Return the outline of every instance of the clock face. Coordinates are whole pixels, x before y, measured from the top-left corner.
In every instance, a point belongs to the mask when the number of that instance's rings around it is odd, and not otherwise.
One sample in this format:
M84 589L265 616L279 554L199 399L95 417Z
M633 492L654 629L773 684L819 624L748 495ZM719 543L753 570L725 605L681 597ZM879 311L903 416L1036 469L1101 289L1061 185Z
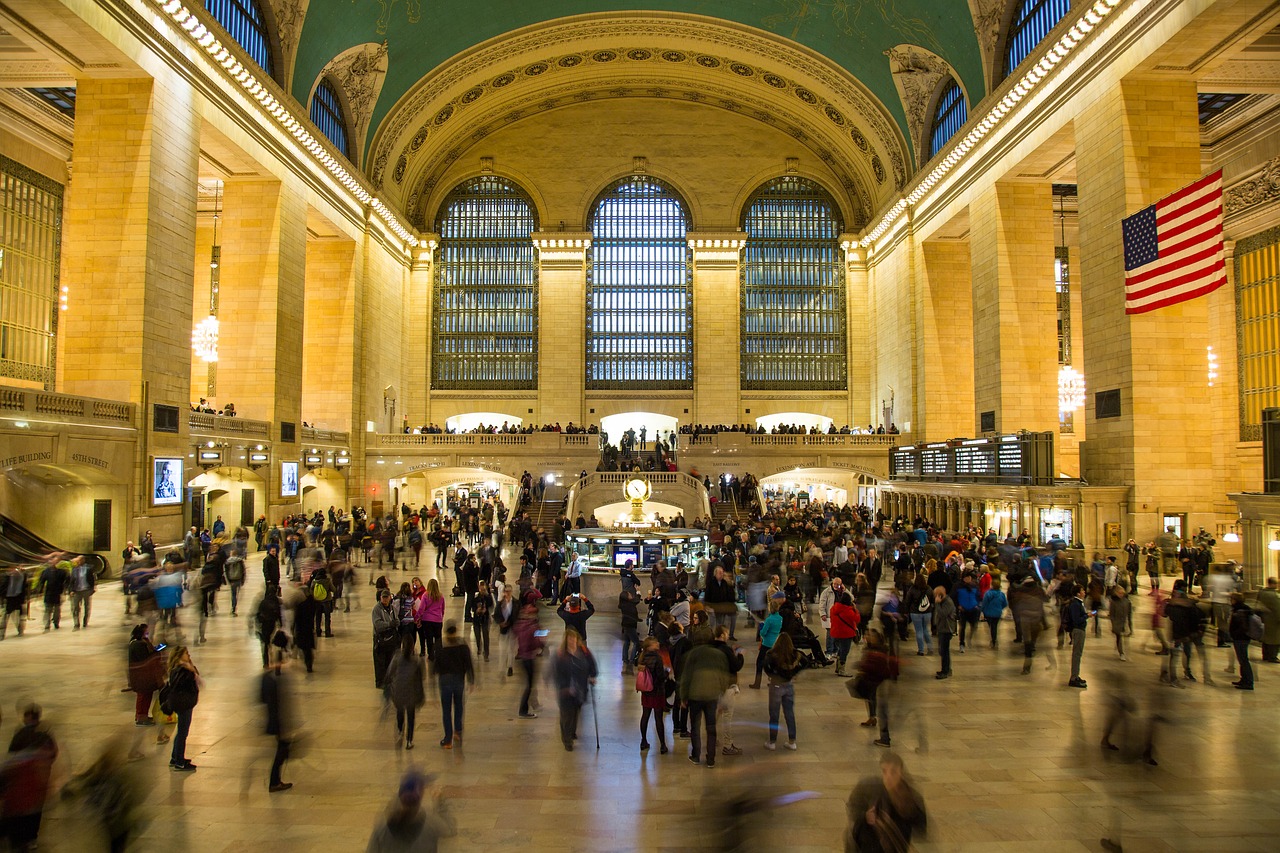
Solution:
M625 495L632 499L643 499L647 497L649 489L647 482L641 479L632 479L627 482L624 488Z

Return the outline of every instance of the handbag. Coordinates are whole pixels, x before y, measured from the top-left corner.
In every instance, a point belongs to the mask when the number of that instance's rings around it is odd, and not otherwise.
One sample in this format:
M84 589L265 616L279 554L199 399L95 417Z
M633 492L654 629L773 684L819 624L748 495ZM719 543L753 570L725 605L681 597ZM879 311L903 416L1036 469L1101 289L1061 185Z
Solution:
M857 699L868 700L874 695L878 686L873 684L861 674L860 674L852 680L846 683L846 688L850 696Z
M646 693L653 691L653 678L650 670L646 667L641 667L636 671L635 684L635 689L637 692Z

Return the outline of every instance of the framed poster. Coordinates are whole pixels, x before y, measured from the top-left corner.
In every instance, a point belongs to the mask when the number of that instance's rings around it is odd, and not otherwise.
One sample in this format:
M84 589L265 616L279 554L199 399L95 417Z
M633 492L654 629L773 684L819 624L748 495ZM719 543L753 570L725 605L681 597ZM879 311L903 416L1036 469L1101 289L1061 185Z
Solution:
M1108 522L1104 524L1104 547L1107 549L1118 549L1122 547L1121 538L1121 524L1117 522Z
M153 458L152 504L156 506L181 504L182 499L183 481L183 458Z
M299 463L295 462L281 462L281 497L296 497L298 494L298 469Z

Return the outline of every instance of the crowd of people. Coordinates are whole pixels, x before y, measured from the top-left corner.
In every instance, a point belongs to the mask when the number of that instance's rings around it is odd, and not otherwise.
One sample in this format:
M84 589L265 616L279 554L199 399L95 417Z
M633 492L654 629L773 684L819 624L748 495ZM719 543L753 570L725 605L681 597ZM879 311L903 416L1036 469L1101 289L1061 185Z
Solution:
M210 404L206 398L201 397L197 403L190 403L191 411L196 412L234 418L237 414L234 403L228 402L220 409L216 409Z
M545 424L540 426L532 424L515 424L505 421L500 425L477 424L474 428L464 430L443 428L434 423L412 428L406 419L402 428L404 434L533 434L539 432L574 434L597 434L601 431L595 423L587 426L576 425L571 421L563 429L559 422Z
M680 435L689 435L695 438L705 435L713 435L721 433L740 433L758 435L772 434L777 435L882 435L886 434L897 435L900 431L892 421L887 428L883 424L874 427L869 423L865 428L845 425L837 429L833 422L824 430L815 425L787 424L778 424L766 430L763 425L739 424L726 425L722 424L686 424L681 426L678 431Z

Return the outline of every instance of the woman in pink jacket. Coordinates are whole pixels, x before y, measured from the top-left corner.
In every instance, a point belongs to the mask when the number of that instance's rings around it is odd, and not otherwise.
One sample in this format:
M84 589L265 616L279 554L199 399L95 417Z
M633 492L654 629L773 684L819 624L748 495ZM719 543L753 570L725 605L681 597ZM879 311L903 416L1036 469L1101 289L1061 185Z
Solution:
M438 582L434 577L427 581L424 593L416 598L415 607L415 616L417 623L420 644L425 647L425 653L429 661L434 661L436 652L442 642L442 628L445 606L445 600L440 591Z

